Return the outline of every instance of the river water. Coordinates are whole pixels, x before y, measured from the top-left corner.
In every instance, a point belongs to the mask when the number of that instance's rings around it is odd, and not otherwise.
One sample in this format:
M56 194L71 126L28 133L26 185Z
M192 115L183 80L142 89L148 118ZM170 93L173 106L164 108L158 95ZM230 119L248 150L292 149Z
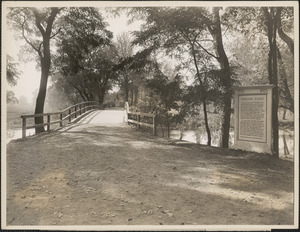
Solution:
M6 135L6 143L8 143L12 140L18 139L22 138L22 130L20 129L8 129ZM26 136L31 136L35 134L35 130L33 129L27 129L26 132Z
M279 130L279 152L280 158L286 159L292 161L294 157L294 131L286 130ZM189 131L183 134L182 140L191 142L193 143L197 143L197 139L196 132L194 131ZM180 132L177 130L171 130L170 133L170 138L175 139L179 139L180 137ZM207 144L207 140L206 135L202 135L200 138L200 144L206 145ZM234 133L232 130L230 133L230 145L234 145ZM212 139L212 146L217 147L219 146L219 139Z

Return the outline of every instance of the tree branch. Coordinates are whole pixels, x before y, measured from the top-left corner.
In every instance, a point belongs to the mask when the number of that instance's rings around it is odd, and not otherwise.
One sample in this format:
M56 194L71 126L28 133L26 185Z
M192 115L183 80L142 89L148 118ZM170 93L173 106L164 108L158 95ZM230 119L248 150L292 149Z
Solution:
M262 14L263 14L265 18L265 22L264 22L266 27L267 27L266 33L267 33L269 43L273 42L272 41L272 27L273 23L272 22L272 18L269 12L267 7L261 7L260 10Z
M214 40L208 39L202 39L204 40L199 40L197 41L204 42L214 42Z
M193 41L193 45L195 43L197 38L200 33L200 32L196 34L195 35Z
M185 34L185 32L181 30L180 30L183 35L191 44L194 43L199 44L197 45L201 47L199 48L201 48L208 54L218 60L218 57L213 54L209 52L197 41L196 40L197 36L201 33L196 34L194 38L193 43L191 40L188 35L189 34Z
M208 54L218 60L220 58L216 56L208 51L197 41L196 42L200 48L201 48Z
M50 35L50 39L51 39L61 32L61 28L60 28L56 31L58 32L55 32L51 37Z
M225 36L226 33L229 28L229 24L222 35L222 37Z
M48 37L50 37L53 24L56 16L62 9L63 8L52 7L51 10L50 16L48 17L47 22L46 34L50 36Z
M41 32L42 36L46 35L45 34L45 30L41 24L41 20L40 15L37 9L35 8L34 7L33 12L35 16L35 23L40 32Z
M30 41L29 40L26 36L25 34L25 30L24 26L26 22L25 18L24 21L22 24L22 35L26 42L28 44L36 51L41 58L42 58L41 47L41 43L39 47L40 48L36 48L32 42Z
M85 99L85 98L82 92L84 92L82 90L73 83L70 81L66 81L72 86L74 87L72 88L75 88L83 99L84 101Z
M292 39L293 38L291 38L282 30L281 15L282 7L278 7L277 11L278 21L278 27L277 29L279 37L286 43L293 56L294 56L294 43Z
M42 53L41 52L41 48L43 43L41 42L39 45L38 51L39 49L40 53L41 55Z
M211 25L212 23L212 21L207 17L203 15L201 15L201 19L202 18L204 22L211 34L215 33L214 32L214 31Z

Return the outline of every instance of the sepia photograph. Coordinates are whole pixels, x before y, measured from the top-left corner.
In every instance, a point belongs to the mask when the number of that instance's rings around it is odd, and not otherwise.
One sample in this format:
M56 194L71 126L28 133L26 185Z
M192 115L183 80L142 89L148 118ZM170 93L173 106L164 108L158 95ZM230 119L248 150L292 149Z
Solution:
M151 231L248 230L297 229L299 224L299 1L235 1L229 2L207 1L2 1L1 30L1 230L104 230Z

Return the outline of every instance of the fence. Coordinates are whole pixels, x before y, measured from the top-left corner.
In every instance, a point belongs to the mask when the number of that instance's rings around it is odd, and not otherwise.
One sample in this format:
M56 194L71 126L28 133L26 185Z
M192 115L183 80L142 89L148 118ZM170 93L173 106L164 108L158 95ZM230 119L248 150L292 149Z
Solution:
M143 126L145 127L152 128L153 134L154 135L156 135L156 115L154 114L137 112L133 112L129 111L128 103L126 101L125 105L126 115L126 121L129 123L137 125L139 129Z
M59 124L60 127L64 127L63 123L66 119L70 123L71 121L79 116L92 110L100 107L99 103L94 101L90 101L86 102L83 102L69 107L63 110L58 112L27 115L21 115L22 121L22 138L26 138L26 129L30 129L35 128L48 126L46 130L49 132L51 130L50 126L54 124ZM31 118L35 118L38 117L46 117L46 123L36 124L28 126L27 123L27 119ZM54 119L55 120L51 122L51 118L52 116L52 120Z

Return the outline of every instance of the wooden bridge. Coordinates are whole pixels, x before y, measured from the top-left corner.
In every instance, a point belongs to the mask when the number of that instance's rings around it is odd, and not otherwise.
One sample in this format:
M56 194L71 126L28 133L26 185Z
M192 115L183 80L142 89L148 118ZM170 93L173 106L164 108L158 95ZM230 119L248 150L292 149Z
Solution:
M73 122L77 122L80 118L84 117L93 111L98 110L103 108L98 102L94 101L90 101L86 102L83 102L69 107L61 111L55 112L38 114L26 115L21 115L22 121L22 139L26 138L26 130L29 129L41 127L47 127L46 131L49 132L51 131L51 125L59 124L59 127L56 126L55 129L60 129L69 124ZM130 112L129 107L127 101L124 106L124 114L123 121L129 124L136 125L140 129L143 125L143 127L152 128L153 135L156 135L156 115L147 113L135 112ZM34 119L38 117L42 117L44 122L45 118L46 119L45 123L38 124L34 124ZM31 125L28 125L28 119L31 119Z
M286 161L273 159L267 155L243 152L192 144L178 144L174 141L163 139L128 126L124 119L139 126L145 126L155 128L155 116L132 113L127 120L123 109L89 109L89 113L78 106L70 113L61 116L62 111L58 113L58 127L63 119L68 122L72 113L71 123L67 123L58 130L25 139L11 141L7 146L6 167L6 179L7 194L5 199L7 211L5 223L10 226L31 225L152 225L160 226L165 225L279 225L293 225L293 193L294 189L293 174L293 163ZM51 116L46 126L52 125ZM85 116L79 118L80 110ZM76 115L76 123L72 123Z

